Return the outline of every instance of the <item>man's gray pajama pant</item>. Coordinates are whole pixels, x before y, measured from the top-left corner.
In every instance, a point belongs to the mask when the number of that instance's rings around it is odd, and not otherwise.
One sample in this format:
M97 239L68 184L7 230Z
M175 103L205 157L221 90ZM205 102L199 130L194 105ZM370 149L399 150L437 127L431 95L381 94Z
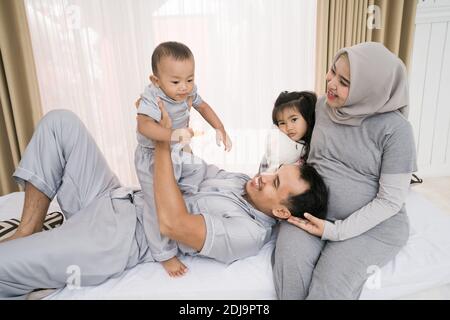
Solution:
M117 178L109 168L93 139L79 119L72 112L60 110L48 113L39 124L14 175L19 183L29 182L51 199L57 196L59 204L67 219L62 226L50 231L36 233L31 236L0 244L0 298L17 297L39 288L59 288L68 284L75 287L79 285L83 286L96 285L121 273L138 262L140 253L135 234L137 223L136 209L128 197L123 191Z
M378 272L386 264L394 258L407 241L409 232L409 223L406 213L399 213L363 234L354 238L337 242L325 241L283 221L279 226L279 232L273 259L274 282L278 298L287 300L318 299L358 299L366 281L374 272ZM382 277L381 273L376 275ZM371 289L376 290L375 286Z

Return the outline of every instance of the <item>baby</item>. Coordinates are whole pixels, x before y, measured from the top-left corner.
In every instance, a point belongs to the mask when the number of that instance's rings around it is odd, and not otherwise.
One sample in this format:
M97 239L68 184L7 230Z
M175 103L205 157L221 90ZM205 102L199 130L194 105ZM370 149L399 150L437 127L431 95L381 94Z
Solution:
M135 163L137 174L144 196L144 229L153 258L161 263L170 276L182 276L187 270L186 266L179 261L177 257L178 248L175 242L160 234L156 213L153 190L153 158L154 146L153 141L171 141L174 148L175 143L180 142L187 147L194 133L188 126L191 106L199 112L202 116L216 131L216 140L219 146L222 141L226 151L231 149L232 144L220 119L213 110L200 96L194 83L195 63L192 52L186 45L176 42L164 42L157 46L152 55L152 74L150 78L151 84L146 87L137 104L137 134L138 144L135 154ZM158 123L161 119L161 112L158 106L158 99L163 101L172 122L172 129L164 128ZM190 151L190 148L184 149Z

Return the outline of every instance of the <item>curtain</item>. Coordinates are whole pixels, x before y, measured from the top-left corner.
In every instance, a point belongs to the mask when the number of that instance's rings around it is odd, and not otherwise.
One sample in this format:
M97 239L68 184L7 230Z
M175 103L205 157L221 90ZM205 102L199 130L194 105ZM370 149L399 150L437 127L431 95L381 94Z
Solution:
M411 54L414 37L416 8L417 8L417 0L397 0L393 1L383 0L318 0L317 11L316 80L315 84L316 92L323 94L326 86L325 77L335 53L341 48L367 41L381 42L394 53L398 55L408 67L411 59Z
M20 159L32 135L35 126L41 115L41 105L29 32L23 0L1 0L0 5L0 103L1 107L0 118L0 196L18 190L17 186L12 179L12 174Z
M191 127L204 134L194 139L192 151L208 162L228 170L252 173L257 172L263 151L264 130L270 128L272 106L279 93L284 90L314 90L316 0L77 0L25 0L36 61L44 112L59 108L71 109L83 120L113 169L123 184L136 185L133 155L136 144L136 123L134 102L149 82L148 78L151 72L151 53L160 42L172 40L182 42L190 47L196 59L196 82L199 94L209 103L223 121L233 141L233 150L228 154L215 145L214 132L196 112L192 110Z

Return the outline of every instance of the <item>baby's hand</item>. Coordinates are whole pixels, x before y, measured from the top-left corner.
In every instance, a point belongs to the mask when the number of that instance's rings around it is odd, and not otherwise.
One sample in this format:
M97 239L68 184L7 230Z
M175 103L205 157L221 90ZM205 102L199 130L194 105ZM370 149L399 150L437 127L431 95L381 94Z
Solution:
M188 270L188 269L175 255L175 257L168 259L170 260L162 261L161 263L168 274L172 277L179 277L184 275Z
M190 128L179 128L181 129L176 129L172 132L171 141L173 141L183 144L181 145L186 145L190 143L192 138L194 135L194 133L192 129Z
M219 147L221 142L222 142L224 146L226 152L228 152L231 150L232 146L232 142L229 136L226 132L225 129L217 129L216 132L216 142Z
M219 148L222 142L225 148L225 151L230 151L232 147L232 143L230 138L226 132L225 129L216 129L216 142Z

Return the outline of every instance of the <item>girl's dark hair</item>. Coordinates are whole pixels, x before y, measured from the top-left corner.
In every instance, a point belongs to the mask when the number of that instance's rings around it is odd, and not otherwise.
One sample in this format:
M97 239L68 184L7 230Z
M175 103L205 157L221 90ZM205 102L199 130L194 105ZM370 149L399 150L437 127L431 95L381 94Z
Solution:
M305 143L306 152L303 158L305 162L309 154L311 138L314 127L315 121L315 106L317 101L317 97L315 93L308 91L295 92L291 92L283 91L278 97L276 101L272 112L272 116L273 124L278 126L277 118L277 114L283 111L288 108L296 108L301 115L307 123L307 130L305 135L302 139Z

